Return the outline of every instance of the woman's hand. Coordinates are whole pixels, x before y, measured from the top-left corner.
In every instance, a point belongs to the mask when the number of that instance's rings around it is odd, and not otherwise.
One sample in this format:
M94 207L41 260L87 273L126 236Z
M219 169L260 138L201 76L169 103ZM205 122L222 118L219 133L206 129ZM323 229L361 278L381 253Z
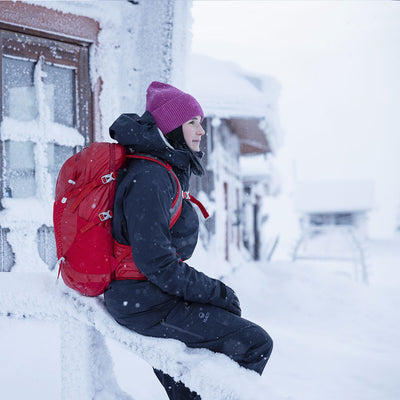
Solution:
M220 295L213 304L219 307L223 308L232 313L236 315L241 316L241 309L239 300L234 291L228 286L223 283L224 282L219 281L220 287Z

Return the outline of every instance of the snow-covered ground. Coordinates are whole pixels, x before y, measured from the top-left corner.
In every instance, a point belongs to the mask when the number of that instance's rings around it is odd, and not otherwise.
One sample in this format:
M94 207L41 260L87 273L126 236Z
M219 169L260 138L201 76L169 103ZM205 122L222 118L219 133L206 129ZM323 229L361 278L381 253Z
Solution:
M274 339L274 351L262 377L259 388L266 391L265 396L261 393L256 397L261 399L328 400L358 399L369 400L396 400L400 398L400 347L399 343L400 317L400 235L391 240L369 241L368 262L369 285L354 280L352 264L318 262L251 262L243 264L225 280L235 288L241 300L244 317L255 321L264 327ZM16 319L1 315L0 320L0 395L1 399L18 400L28 398L46 400L60 398L61 376L60 345L62 332L58 323L52 320ZM117 380L121 388L137 400L167 400L149 365L113 339L107 339ZM0 275L0 288L14 296L25 293L30 284L22 274L14 274L19 279L9 279L13 273ZM227 360L215 357L216 371L226 369ZM255 380L250 376L238 381L254 385ZM13 303L12 297L5 301L3 296L0 306ZM169 343L174 352L181 348ZM231 369L239 375L242 371ZM116 397L100 397L111 400ZM249 392L249 400L254 398Z
M362 399L400 399L399 373L400 369L400 354L399 337L400 275L398 268L400 259L399 238L389 242L371 242L369 262L370 280L369 286L356 282L343 274L344 265L338 265L337 269L325 268L324 262L304 263L276 263L268 265L252 264L246 272L242 270L236 276L238 282L242 282L241 275L251 273L254 290L247 286L239 289L244 307L248 312L249 317L259 321L268 329L275 340L275 350L263 378L282 398L315 400Z

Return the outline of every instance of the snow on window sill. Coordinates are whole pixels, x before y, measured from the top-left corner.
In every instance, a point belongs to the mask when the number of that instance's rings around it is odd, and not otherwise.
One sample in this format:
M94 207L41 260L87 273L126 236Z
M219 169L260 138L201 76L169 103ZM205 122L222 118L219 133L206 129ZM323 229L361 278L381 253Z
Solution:
M84 138L76 128L67 127L58 123L50 122L41 123L37 120L27 121L20 121L7 117L5 117L1 123L2 140L17 140L22 141L31 140L37 142L54 142L66 146L84 146Z
M38 224L38 226L44 224L52 226L53 225L52 218L52 209L53 203L45 202L41 199L35 198L2 198L2 204L4 208L0 213L0 225L5 227L8 226L12 226L18 222L24 222L28 221L34 225Z

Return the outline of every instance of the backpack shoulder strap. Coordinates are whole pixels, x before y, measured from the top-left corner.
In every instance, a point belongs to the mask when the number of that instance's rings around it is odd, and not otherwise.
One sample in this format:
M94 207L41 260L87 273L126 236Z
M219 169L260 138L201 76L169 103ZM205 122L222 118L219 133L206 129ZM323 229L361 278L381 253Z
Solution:
M169 227L170 229L175 224L179 217L182 209L182 200L183 196L181 186L178 178L174 172L171 166L166 162L164 162L157 158L150 155L140 154L134 154L126 156L129 158L142 159L151 161L156 163L162 166L168 170L171 174L175 181L176 182L177 192L173 201L170 209L170 213L171 217Z

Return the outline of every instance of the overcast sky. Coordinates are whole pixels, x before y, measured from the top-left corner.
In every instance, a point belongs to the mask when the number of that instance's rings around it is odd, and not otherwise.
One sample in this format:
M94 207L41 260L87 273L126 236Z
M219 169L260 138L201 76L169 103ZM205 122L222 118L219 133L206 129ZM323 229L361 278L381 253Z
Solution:
M221 59L234 61L250 71L272 75L279 81L282 87L280 102L280 116L285 132L285 146L293 155L293 173L298 180L332 179L373 179L378 190L377 205L381 208L387 196L395 197L399 210L400 187L398 176L400 163L400 2L379 1L214 1L194 0L193 5L193 28L192 51Z

